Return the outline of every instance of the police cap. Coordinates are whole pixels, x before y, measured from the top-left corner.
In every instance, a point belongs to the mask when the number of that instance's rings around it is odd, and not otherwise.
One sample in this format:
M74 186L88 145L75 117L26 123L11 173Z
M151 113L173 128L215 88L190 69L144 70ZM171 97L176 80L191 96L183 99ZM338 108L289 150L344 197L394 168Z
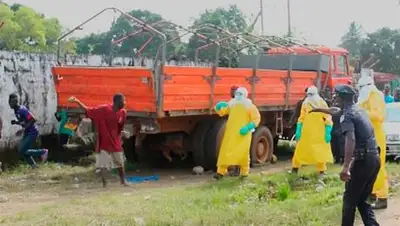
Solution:
M334 92L340 95L347 95L352 96L356 94L356 93L355 89L351 86L349 85L342 84L335 86L334 91Z

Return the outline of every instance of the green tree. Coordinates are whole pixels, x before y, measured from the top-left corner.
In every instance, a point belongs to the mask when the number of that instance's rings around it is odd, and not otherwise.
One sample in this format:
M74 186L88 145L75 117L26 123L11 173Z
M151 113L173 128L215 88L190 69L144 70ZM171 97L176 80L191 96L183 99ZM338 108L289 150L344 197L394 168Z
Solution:
M0 21L5 23L0 31L0 39L2 43L2 48L8 50L32 51L39 52L54 52L56 45L56 41L61 32L62 27L58 20L54 18L46 18L41 14L28 7L18 4L14 4L11 6L4 4L0 4Z
M14 21L17 22L21 29L17 34L17 38L22 41L22 46L21 44L20 50L27 51L44 50L46 46L46 31L42 20L42 16L36 12L32 8L21 6L15 13L14 17Z
M2 43L1 45L3 49L10 49L8 50L17 49L22 43L20 39L19 41L17 34L21 32L21 28L18 23L13 20L14 18L14 12L5 4L0 4L0 23L4 23L0 31L0 39Z
M21 4L16 3L12 5L11 4L10 9L15 12L21 7L23 7L23 5Z
M95 54L108 54L111 50L115 51L115 54L125 56L132 56L134 49L138 50L151 36L150 32L143 32L134 36L130 37L122 42L118 45L111 45L112 39L117 40L133 32L140 30L140 28L132 26L131 22L130 22L122 16L117 19L108 32L97 34L91 34L81 39L77 40L77 52L84 54L90 53ZM153 13L147 10L132 10L129 14L143 21L148 24L151 24L164 20L159 14ZM179 35L175 27L167 23L162 23L153 26L158 30L166 34L169 40L178 36ZM155 56L159 47L162 44L160 38L154 36L152 40L143 51L143 54L149 56ZM175 52L175 48L180 44L179 38L178 40L169 44L167 48L169 53L172 54Z
M112 35L107 32L103 32L105 33L95 34L91 34L80 39L76 40L77 52L79 54L108 54L110 51Z
M231 5L226 9L221 7L211 10L207 10L201 14L199 18L195 20L192 27L197 28L204 24L213 24L231 32L231 33L235 33L246 32L249 28L247 23L246 18L242 11L235 5ZM193 35L189 40L187 51L188 56L193 59L197 48L205 44L204 40L195 35ZM204 34L208 37L215 39L220 38L227 37L227 35L223 33L218 34L214 31L207 28L199 30L199 33ZM208 59L210 60L215 58L215 48L210 48L203 51L199 54L199 58L204 59ZM238 47L240 41L236 40L229 40L226 45L234 49ZM220 56L224 58L230 55L229 50L221 48L221 52Z
M51 46L55 44L62 31L62 27L58 19L54 18L50 18L48 19L43 19L43 23L45 30L46 45Z
M350 57L352 60L359 59L361 55L360 48L363 41L363 38L362 27L354 21L350 24L348 31L341 39L341 42L340 47L347 49L349 52Z
M361 51L362 61L366 61L372 54L379 62L372 68L377 71L400 74L400 31L395 29L386 28L382 28L374 32L367 34L367 38L362 42L361 47Z

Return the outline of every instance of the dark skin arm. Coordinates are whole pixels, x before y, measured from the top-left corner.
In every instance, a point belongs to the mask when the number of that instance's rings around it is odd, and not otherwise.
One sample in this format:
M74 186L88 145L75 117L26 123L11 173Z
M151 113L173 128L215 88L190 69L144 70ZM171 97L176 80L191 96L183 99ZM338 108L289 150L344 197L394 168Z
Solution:
M327 114L334 115L340 114L341 110L340 108L335 107L331 107L329 108L316 108L311 111L312 112L318 112Z
M70 102L78 104L78 106L86 112L88 108L88 107L75 97L71 97L67 100Z
M16 122L14 123L19 125L24 129L17 131L16 135L19 136L23 133L25 128L32 126L33 126L34 123L36 123L36 119L32 117L32 118L27 121L26 123L17 121L15 120L12 121Z
M55 118L56 116L57 121L60 121L61 119L59 116L57 112L55 113L54 114Z
M341 180L346 182L347 181L350 179L350 170L353 160L354 153L355 147L355 136L354 132L350 132L350 131L345 134L345 152L343 168L341 174L340 172L340 176Z

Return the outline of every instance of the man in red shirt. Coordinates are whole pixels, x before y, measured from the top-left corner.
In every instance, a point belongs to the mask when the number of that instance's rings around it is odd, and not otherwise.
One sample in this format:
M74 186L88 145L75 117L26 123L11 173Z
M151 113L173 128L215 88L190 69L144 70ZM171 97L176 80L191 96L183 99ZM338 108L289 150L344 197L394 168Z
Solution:
M125 179L124 164L124 159L121 136L121 133L123 129L126 118L126 111L124 108L125 103L123 94L116 94L113 98L113 104L100 105L92 108L85 105L75 97L70 97L69 101L77 104L85 111L88 118L90 118L96 129L97 135L97 139L95 148L96 156L96 168L101 170L101 174L104 188L107 184L105 177L108 169L112 168L117 168L121 184L127 186Z

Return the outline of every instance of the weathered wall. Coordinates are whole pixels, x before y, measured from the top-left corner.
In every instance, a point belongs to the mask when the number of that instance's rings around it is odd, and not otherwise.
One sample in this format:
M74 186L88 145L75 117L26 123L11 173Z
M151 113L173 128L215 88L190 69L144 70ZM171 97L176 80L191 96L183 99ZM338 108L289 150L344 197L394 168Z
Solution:
M2 138L0 140L0 152L6 148L13 148L19 139L13 135L19 130L19 126L13 126L9 123L14 118L14 114L8 105L8 95L14 92L19 94L21 98L21 103L27 106L33 113L38 121L41 135L52 133L56 131L57 120L53 117L57 105L55 88L51 71L52 66L56 64L56 59L54 55L0 51L0 80L1 84L0 95L0 116L3 120ZM65 65L73 65L107 66L107 57L103 56L70 56L60 61ZM125 58L117 57L112 60L114 66L127 66L132 58ZM134 59L135 65L139 65L143 62L145 66L151 67L153 64L153 59ZM184 65L189 65L194 66L193 62L169 62L169 64Z
M10 121L15 118L13 112L8 105L8 98L9 94L15 92L19 94L21 98L21 103L30 108L38 120L41 134L47 134L53 131L56 122L53 116L56 109L56 95L53 81L51 73L51 68L54 63L54 56L48 55L31 54L12 52L0 52L0 80L1 84L0 97L0 116L3 121L2 138L0 141L0 149L7 147L13 147L18 139L14 135L19 128L18 126L11 126Z

